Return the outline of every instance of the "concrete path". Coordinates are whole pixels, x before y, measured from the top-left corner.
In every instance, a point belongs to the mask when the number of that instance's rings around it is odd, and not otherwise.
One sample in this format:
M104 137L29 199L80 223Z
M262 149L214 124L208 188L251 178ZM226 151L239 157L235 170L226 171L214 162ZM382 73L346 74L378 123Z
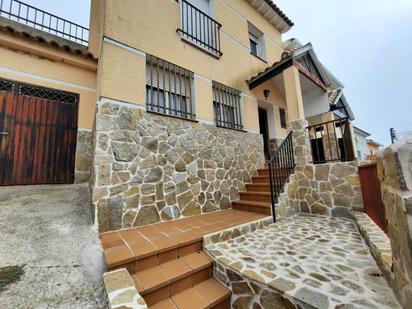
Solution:
M0 187L0 304L1 309L35 308L106 308L106 300L101 275L103 271L103 261L97 234L92 224L89 203L89 191L87 185L77 185ZM21 269L23 274L18 275ZM18 266L13 268L9 266Z

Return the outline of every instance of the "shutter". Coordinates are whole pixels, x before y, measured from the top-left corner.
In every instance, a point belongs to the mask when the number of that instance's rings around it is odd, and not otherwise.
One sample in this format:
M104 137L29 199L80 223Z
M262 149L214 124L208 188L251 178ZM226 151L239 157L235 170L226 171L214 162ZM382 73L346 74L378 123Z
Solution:
M189 96L191 92L188 87L191 87L191 77L186 70L180 68L173 65L169 63L164 63L164 61L160 61L158 68L156 63L150 64L150 62L147 62L146 75L146 84L155 88L161 89L179 95ZM153 80L151 75L153 74Z

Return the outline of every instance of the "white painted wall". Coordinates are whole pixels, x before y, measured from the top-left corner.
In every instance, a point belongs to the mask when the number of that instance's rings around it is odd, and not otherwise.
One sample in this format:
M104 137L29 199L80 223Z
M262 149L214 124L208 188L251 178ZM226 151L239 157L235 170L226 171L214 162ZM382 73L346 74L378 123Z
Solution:
M322 114L329 111L329 101L328 96L326 91L325 91L301 74L300 75L300 79L301 83L302 93L304 109L305 116L306 118Z
M368 155L367 138L367 137L356 132L358 131L354 130L355 135L355 139L357 148L357 151L356 156L358 160L365 160L367 155Z

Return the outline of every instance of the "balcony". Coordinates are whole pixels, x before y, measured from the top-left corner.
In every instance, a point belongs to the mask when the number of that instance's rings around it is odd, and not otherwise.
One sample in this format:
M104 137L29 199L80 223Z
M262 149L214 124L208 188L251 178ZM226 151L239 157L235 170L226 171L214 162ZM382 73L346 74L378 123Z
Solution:
M220 43L220 32L221 24L185 0L180 0L181 8L181 27L177 31L181 33L182 39L200 49L219 59L222 55Z
M88 29L82 26L51 14L37 8L16 0L0 0L0 16L26 25L31 27L51 34L83 45L88 45L89 31Z

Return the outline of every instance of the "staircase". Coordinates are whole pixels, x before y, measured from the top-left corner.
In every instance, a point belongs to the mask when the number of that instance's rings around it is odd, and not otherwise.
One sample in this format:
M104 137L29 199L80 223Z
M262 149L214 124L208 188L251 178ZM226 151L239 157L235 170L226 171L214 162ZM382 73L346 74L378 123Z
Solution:
M162 223L102 233L99 234L109 271L126 268L133 279L136 288L147 304L149 308L230 308L230 291L213 278L213 261L202 249L204 235L265 218L263 214L230 209Z
M136 262L135 273L131 273L137 289L146 302L149 308L230 308L230 291L212 277L213 271L213 260L202 250L202 241L200 240L167 251L146 257Z
M273 154L270 160L265 166L266 167L258 170L258 175L252 177L252 183L246 184L246 191L239 192L240 200L233 201L231 206L235 209L252 212L275 216L272 212L272 204L277 203L278 198L294 169L295 165L294 161L292 137L292 132L290 132Z
M270 168L266 167L258 170L258 176L252 176L252 183L246 184L246 190L239 192L240 196L240 200L234 201L232 203L232 208L245 211L255 212L267 215L271 215L271 193L270 184L269 169Z

